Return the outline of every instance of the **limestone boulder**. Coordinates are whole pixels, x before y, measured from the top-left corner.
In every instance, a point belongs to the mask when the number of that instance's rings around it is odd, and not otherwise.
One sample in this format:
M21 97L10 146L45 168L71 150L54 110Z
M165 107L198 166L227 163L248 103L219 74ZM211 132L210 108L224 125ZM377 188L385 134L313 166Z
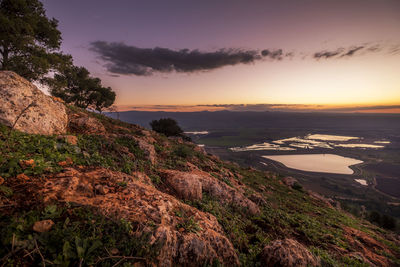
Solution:
M45 135L62 134L66 132L67 128L68 118L66 108L64 104L46 95L34 85L14 72L8 71L0 71L0 123L12 127L17 130L32 134L41 134Z
M90 116L87 114L81 113L75 114L77 113L73 114L69 114L69 124L68 126L71 131L75 133L88 134L96 134L100 135L106 133L106 130L103 124L98 120L97 119Z
M260 211L259 207L252 201L245 196L240 190L230 186L207 173L199 170L193 170L189 172L184 172L173 170L162 170L161 173L168 185L172 187L178 197L182 198L189 197L189 199L201 199L202 192L205 192L224 203L228 203L232 205L247 208L251 214L258 214Z
M289 267L296 266L300 267L313 266L319 266L320 262L306 247L295 240L287 238L283 240L275 240L270 244L264 247L262 254L262 266L276 266Z
M45 184L41 179L36 179L31 182L38 188L38 194L43 197L45 203L54 203L54 201L69 202L80 205L93 207L106 216L112 218L123 219L139 227L136 232L132 232L132 238L136 239L144 234L150 234L149 245L154 245L159 250L156 257L157 266L208 266L217 260L224 266L239 266L239 261L236 251L216 219L213 215L200 211L195 208L185 204L172 196L161 192L152 186L143 183L133 176L101 168L84 170L69 168L63 172L47 178ZM186 225L189 220L195 229L188 228L181 231L182 225ZM107 192L101 192L100 187L107 187ZM146 266L154 266L149 258ZM121 188L120 183L124 182L125 186Z
M185 173L183 172L178 175L173 175L177 173L167 171L165 176L165 180L168 185L174 189L179 198L187 200L198 200L202 199L202 185L200 181L197 176L190 173Z

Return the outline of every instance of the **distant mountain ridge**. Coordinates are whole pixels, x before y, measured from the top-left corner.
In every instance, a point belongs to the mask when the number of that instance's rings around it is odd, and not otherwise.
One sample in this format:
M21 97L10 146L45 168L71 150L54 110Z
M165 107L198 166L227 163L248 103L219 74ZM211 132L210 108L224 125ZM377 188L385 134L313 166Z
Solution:
M352 129L367 130L383 128L387 128L400 131L400 114L377 114L333 113L320 113L316 112L310 113L280 112L255 112L247 111L243 112L231 111L217 111L211 112L207 111L197 112L166 112L158 111L154 112L142 111L126 111L115 113L106 113L106 115L114 118L118 118L123 121L140 125L149 129L149 123L151 120L168 117L175 119L186 130L201 130L224 129L233 129L239 127L245 127L258 128L269 127L284 128L293 127L306 129L311 127L315 128L330 129Z

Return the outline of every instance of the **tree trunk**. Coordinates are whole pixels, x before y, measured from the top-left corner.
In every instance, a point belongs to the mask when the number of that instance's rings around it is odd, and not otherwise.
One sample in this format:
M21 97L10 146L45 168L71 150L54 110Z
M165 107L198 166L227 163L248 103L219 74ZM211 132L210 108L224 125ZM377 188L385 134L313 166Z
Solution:
M9 58L9 51L7 47L3 47L3 48L2 52L0 49L1 56L2 54L1 70L7 70L8 66Z

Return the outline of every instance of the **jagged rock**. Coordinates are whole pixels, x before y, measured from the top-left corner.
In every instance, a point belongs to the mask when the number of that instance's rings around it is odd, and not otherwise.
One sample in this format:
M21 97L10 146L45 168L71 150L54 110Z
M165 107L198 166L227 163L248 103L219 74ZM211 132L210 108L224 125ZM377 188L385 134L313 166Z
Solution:
M294 266L298 267L315 266L319 266L320 262L316 257L311 254L306 247L295 240L291 239L285 239L283 240L275 240L270 244L264 247L262 254L262 266L273 267L273 266L290 267Z
M155 150L154 145L152 145L148 139L149 137L145 138L132 137L136 140L140 149L143 150L148 160L153 164L157 163L156 162L156 156L157 154ZM151 138L152 140L152 137L150 137ZM146 139L148 140L145 140Z
M74 132L84 134L99 134L97 135L103 134L107 131L106 130L102 123L96 119L86 114L80 113L69 114L69 122L68 127Z
M332 204L333 200L329 198L329 199L317 193L310 190L308 192L309 196L316 200L323 202L325 205L331 208L333 208Z
M34 231L39 232L41 233L50 231L50 230L54 224L54 222L53 221L49 219L49 220L38 221L34 223L33 228Z
M136 171L136 172L131 173L133 174L131 175L135 177L141 182L149 185L152 185L152 182L149 176L148 177L145 173Z
M260 193L255 192L249 196L249 199L255 203L255 204L259 205L263 205L267 203L267 201L265 199Z
M343 226L344 233L344 237L348 240L350 245L352 246L352 250L356 252L362 252L357 254L353 254L352 256L358 255L362 255L362 258L365 263L373 262L372 263L377 266L391 266L388 261L386 257L383 256L376 253L376 251L383 251L387 255L393 255L387 247L387 246L361 231L350 227Z
M17 120L14 128L27 133L48 135L65 133L67 129L67 121L68 119L65 105L57 101L46 95L31 83L13 72L9 71L0 71L0 123L12 127Z
M189 173L180 173L180 175L166 175L165 180L169 186L171 186L176 192L179 198L187 200L198 200L202 198L202 185L200 181L197 176Z
M193 185L193 188L185 188L180 186L176 186L172 185L174 190L181 194L189 194L186 192L198 192L199 187L201 192L207 192L212 196L218 199L224 203L229 203L241 207L247 208L251 214L256 214L260 211L258 206L253 202L247 198L240 192L236 189L219 180L205 172L194 170L190 172L182 172L174 170L163 170L161 172L166 180L167 181L175 180L179 181L184 180L190 180L191 182L187 184L189 187L189 184ZM198 181L200 185L196 182L194 181Z
M145 233L151 233L150 243L160 247L157 258L159 266L204 266L217 260L226 266L235 266L239 265L238 257L232 244L225 236L222 228L215 217L208 213L202 212L181 202L175 198L139 181L135 177L117 172L106 170L102 168L85 171L69 168L64 172L48 178L45 185L38 179L34 185L40 188L38 194L43 196L45 202L60 201L72 202L82 205L95 207L100 212L109 217L122 218L143 227L131 235L139 235ZM178 227L181 223L190 218L198 225L198 230L194 232L188 231L179 231ZM94 194L93 184L107 185L109 189L108 193L104 195ZM122 180L127 186L123 189L118 185ZM152 222L152 227L146 226L147 222ZM176 216L177 211L185 216Z
M298 180L292 177L284 177L282 180L282 182L286 185L290 187L293 187L294 185L294 184L298 183Z

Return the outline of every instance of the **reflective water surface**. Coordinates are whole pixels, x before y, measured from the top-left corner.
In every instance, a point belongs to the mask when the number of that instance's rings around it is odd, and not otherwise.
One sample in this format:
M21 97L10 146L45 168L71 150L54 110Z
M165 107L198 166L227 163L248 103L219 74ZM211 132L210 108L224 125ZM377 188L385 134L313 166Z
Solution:
M353 174L353 170L348 166L350 166L364 162L359 160L351 158L341 156L333 154L300 154L296 155L266 155L261 157L265 158L270 159L281 163L287 167L300 170L314 172L334 173L341 174Z

